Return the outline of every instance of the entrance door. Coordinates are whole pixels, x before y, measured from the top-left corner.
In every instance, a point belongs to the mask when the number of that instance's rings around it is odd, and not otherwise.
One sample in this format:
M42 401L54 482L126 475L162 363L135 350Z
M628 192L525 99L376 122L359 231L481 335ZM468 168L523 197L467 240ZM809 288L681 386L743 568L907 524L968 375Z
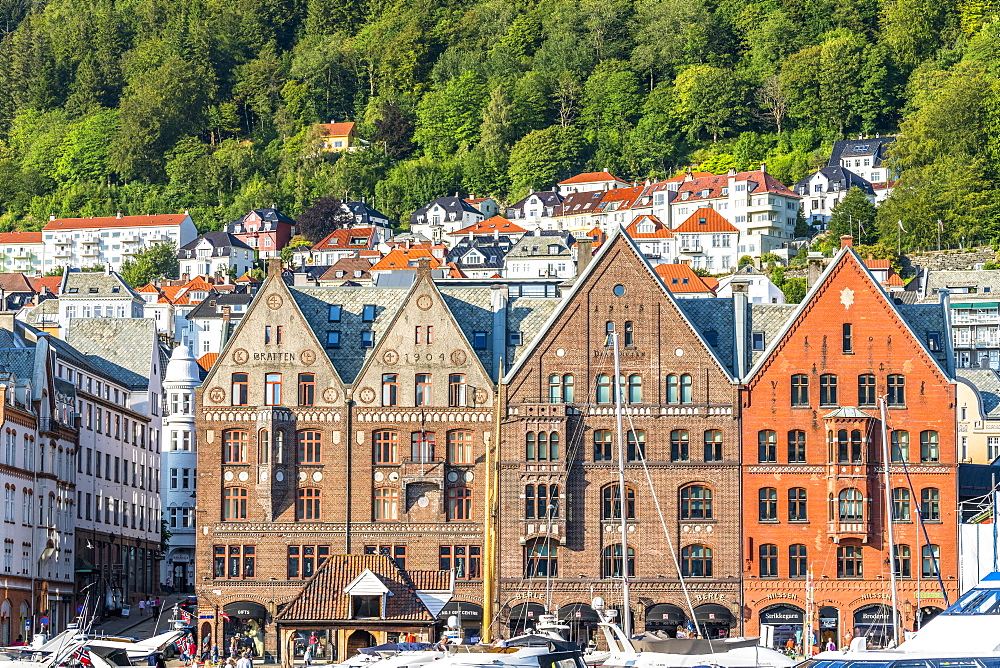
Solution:
M375 637L369 632L361 630L356 630L348 637L347 641L346 654L345 659L349 659L358 654L361 648L372 647L377 644Z
M173 563L173 569L172 582L174 590L178 592L188 592L188 585L187 587L188 580L187 575L188 563Z

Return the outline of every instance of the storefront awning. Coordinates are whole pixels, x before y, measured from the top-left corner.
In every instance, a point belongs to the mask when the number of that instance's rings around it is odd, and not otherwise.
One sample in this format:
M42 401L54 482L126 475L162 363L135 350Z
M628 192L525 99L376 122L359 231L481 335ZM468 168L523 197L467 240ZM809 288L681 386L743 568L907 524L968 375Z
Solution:
M719 604L704 604L694 608L696 619L699 623L732 623L733 615L729 609Z
M265 619L268 615L265 606L255 602L247 601L239 601L225 605L223 611L232 617L236 617L244 619Z
M537 621L541 615L545 614L545 610L542 604L531 602L514 605L511 609L509 616L509 624L524 623L531 623Z
M662 603L664 604L655 604L648 609L646 615L646 629L652 628L673 627L682 624L687 621L687 616L679 606L672 604Z
M760 623L775 626L794 624L802 624L804 615L803 610L789 606L778 606L760 612L759 617Z
M574 603L561 606L557 615L559 620L572 623L575 622L598 622L599 619L597 614L590 605L583 603Z
M438 620L445 621L452 615L457 616L461 622L481 622L483 617L483 609L481 605L475 603L463 601L458 601L453 599L446 604L439 612L437 616Z

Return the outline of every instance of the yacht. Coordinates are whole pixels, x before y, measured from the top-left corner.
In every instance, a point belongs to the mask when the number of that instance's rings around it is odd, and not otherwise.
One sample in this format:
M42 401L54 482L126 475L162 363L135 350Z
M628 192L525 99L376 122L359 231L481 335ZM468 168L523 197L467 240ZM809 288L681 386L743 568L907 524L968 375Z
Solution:
M66 630L43 642L28 646L0 648L0 668L52 668L82 664L74 655L80 650L86 649L93 668L112 668L136 665L148 658L150 654L161 651L182 636L181 632L169 631L145 640L120 637L100 636L81 632L72 626Z
M947 609L922 626L920 630L911 634L895 648L882 650L867 650L865 637L854 638L846 651L828 651L820 653L804 664L804 668L1000 668L1000 571L987 576Z
M600 618L599 625L611 652L602 664L602 668L785 668L795 666L797 662L781 652L757 645L759 638L729 638L716 640L673 638L650 635L632 638L626 635L615 621L616 610L605 610L604 601L597 597L591 605Z

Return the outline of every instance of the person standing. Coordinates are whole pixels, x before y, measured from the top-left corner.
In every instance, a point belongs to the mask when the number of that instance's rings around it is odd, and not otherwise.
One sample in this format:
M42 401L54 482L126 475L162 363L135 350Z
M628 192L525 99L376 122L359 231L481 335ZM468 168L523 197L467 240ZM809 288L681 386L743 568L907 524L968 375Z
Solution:
M139 600L138 605L140 617L143 617L145 614L145 599L143 598Z
M236 663L237 668L253 668L252 662L247 653L243 652L240 659Z

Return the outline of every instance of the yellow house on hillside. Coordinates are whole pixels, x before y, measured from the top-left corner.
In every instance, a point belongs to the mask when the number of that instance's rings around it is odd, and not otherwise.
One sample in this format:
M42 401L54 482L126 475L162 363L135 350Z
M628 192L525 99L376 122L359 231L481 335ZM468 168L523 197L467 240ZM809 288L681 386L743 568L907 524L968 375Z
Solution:
M356 124L352 122L341 122L337 123L317 124L317 135L322 145L320 150L333 151L354 151L368 143L357 138L355 132Z

